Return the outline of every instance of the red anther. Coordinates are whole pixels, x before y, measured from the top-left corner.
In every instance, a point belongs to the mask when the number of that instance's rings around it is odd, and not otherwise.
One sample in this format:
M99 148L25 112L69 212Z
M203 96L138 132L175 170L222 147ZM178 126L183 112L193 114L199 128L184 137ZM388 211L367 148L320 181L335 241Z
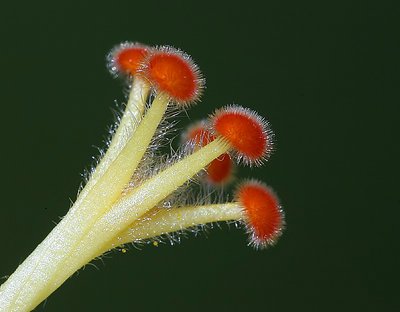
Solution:
M202 79L198 68L193 62L190 57L181 51L170 47L161 47L149 55L142 67L141 70L148 79L158 91L167 93L174 102L186 105L196 101L199 97L202 91L204 84L204 79Z
M225 153L216 159L211 162L206 169L207 171L207 181L213 184L225 184L231 181L232 175L233 170L234 170L232 161L229 155ZM205 121L202 121L189 128L187 132L184 137L185 141L191 141L196 148L201 147L206 145L214 140L216 137L207 130L207 125Z
M236 199L244 208L248 219L248 223L251 235L251 243L258 247L262 248L268 245L273 245L281 234L284 224L284 216L277 197L271 189L262 183L257 181L250 181L242 184L238 189L236 193Z
M136 74L140 64L146 55L147 55L148 51L146 48L129 48L121 51L117 56L117 63L121 71L128 73L132 75Z
M268 158L273 146L273 134L267 122L255 112L249 109L236 105L232 105L216 111L212 118L212 125L216 133L226 139L232 146L234 150L238 153L239 159L243 159L246 163L259 165Z
M185 134L184 140L187 141L191 141L197 146L204 146L206 145L215 139L215 136L210 133L207 129L207 125L205 121L200 121L189 128Z
M218 158L212 161L207 168L207 180L213 184L225 184L231 181L233 169L233 164L231 159L228 154L225 153Z
M125 42L115 47L110 53L108 57L108 66L110 70L114 75L123 74L132 76L137 74L138 69L145 58L149 53L150 48L142 44L136 43Z

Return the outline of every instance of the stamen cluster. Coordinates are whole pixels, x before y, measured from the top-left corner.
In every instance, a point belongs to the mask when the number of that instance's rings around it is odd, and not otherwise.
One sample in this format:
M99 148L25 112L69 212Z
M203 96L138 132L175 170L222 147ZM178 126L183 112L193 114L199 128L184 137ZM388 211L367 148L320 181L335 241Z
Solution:
M236 164L260 166L267 161L273 149L273 135L268 122L254 111L238 105L228 105L214 111L209 117L191 126L183 135L182 146L168 156L163 155L160 148L160 142L168 141L168 134L175 124L171 119L179 112L200 101L205 82L198 67L186 53L169 46L151 47L137 43L124 42L111 50L107 57L108 67L112 75L124 79L130 86L126 106L104 155L92 172L76 201L64 218L0 288L0 305L7 311L20 311L32 309L56 289L77 270L93 259L114 248L129 243L160 241L160 237L192 229L199 229L210 223L231 221L244 224L250 234L250 244L259 249L274 244L280 235L285 223L283 213L278 198L268 186L256 180L248 180L240 183L232 197L234 201L224 201L223 186L232 183Z
M235 163L260 166L268 159L273 149L273 143L274 135L268 122L251 109L236 105L227 105L211 114L209 118L193 124L183 135L181 154L173 155L178 159L196 152L202 153L202 148L215 141L220 145L224 145L216 155L211 156L204 168L196 175L204 185L203 189L211 190L215 188L219 193L218 198L224 198L221 194L222 190L221 186L229 184L234 180ZM108 60L111 73L115 76L127 77L126 72L129 79L145 81L150 88L155 99L152 105L156 102L157 97L164 96L168 102L175 103L175 107L184 108L198 101L203 91L205 81L191 57L182 51L169 46L164 46L151 48L137 43L123 43L112 50L109 55ZM265 247L274 243L279 236L284 225L283 213L278 200L271 189L260 182L251 181L242 183L235 193L236 204L242 208L243 215L237 220L245 223L250 234L250 243L257 247ZM161 206L176 209L181 209L185 206L197 206L200 211L204 205L200 205L198 200L191 203L187 196L181 195L195 192L191 183L187 182L170 194ZM252 187L263 191L261 198L275 198L266 204L243 195L251 192ZM139 164L135 177L135 183L140 183L140 177L149 177L141 169ZM161 156L156 164L152 164L153 168L165 168ZM214 202L215 205L224 204L219 201ZM269 220L272 216L276 217L273 221ZM187 181L193 181L193 176ZM203 196L210 197L209 193ZM165 112L170 108L166 107ZM169 158L170 163L174 162Z

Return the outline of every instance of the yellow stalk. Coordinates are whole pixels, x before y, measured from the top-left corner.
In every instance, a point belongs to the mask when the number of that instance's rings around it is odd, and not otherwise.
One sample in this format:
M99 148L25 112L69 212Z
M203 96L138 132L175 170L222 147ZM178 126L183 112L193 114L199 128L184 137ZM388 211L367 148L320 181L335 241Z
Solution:
M154 208L132 223L127 230L124 230L113 239L98 253L90 257L93 259L114 248L129 243L152 238L156 238L164 234L171 233L214 222L231 221L237 221L244 220L246 217L242 207L238 203L234 203L213 204L198 206L188 206L169 208Z
M150 89L150 84L144 79L139 77L135 77L132 84L124 113L117 128L109 147L108 146L107 153L111 156L106 158L109 161L113 161L117 157L119 153L125 146L137 128L143 116Z
M122 232L110 242L107 248L102 253L124 244L144 239L155 238L161 235L187 229L193 227L204 224L223 221L237 221L245 219L245 214L239 203L226 203L222 204L214 204L199 206L187 206L183 207L166 209L162 208L155 208L151 210L141 218L130 225L129 229Z
M104 156L96 167L90 178L85 186L81 191L74 205L71 209L77 209L82 201L86 200L86 197L93 187L105 173L113 161L114 161L130 139L137 128L143 116L150 89L149 83L140 77L135 77L133 80L125 110L118 126L113 136L109 146Z
M78 200L64 218L32 253L17 269L0 288L0 306L6 311L24 311L32 309L55 290L59 285L51 282L58 271L64 271L63 263L75 249L82 239L91 229L96 220L102 216L120 196L130 180L133 173L143 156L164 114L170 98L164 94L159 94L155 99L151 107L134 133L114 161L109 166L103 175L85 196L84 200Z
M80 241L75 250L71 252L61 268L52 275L53 279L51 283L51 287L58 288L67 278L84 265L90 261L103 250L107 250L113 240L121 232L127 230L132 223L155 206L161 201L190 179L197 173L205 167L213 160L230 149L230 145L224 139L216 139L216 140L176 163L129 192L123 197L93 225L87 236ZM40 300L46 299L46 294L44 293Z

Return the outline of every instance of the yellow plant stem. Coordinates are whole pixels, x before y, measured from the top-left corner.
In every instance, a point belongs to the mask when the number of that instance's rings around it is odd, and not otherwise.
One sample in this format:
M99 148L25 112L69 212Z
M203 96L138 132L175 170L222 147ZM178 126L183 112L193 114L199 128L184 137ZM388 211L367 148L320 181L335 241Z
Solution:
M132 223L127 230L123 231L110 241L108 245L105 245L103 249L95 255L91 256L93 259L100 256L106 252L124 244L130 243L153 238L157 239L161 235L173 233L178 231L185 230L210 223L228 221L241 221L245 220L246 216L242 207L236 202L231 203L213 204L198 206L197 205L168 208L154 208Z
M103 159L105 160L111 162L115 159L134 133L143 117L147 101L150 91L150 85L147 81L140 77L135 77L132 84L129 95L125 110L123 114L110 144L106 152L108 155Z
M155 238L161 235L171 233L214 222L229 221L240 221L245 219L246 217L242 207L238 203L232 202L233 203L214 204L199 206L187 206L167 209L163 208L154 208L142 217L130 225L129 229L124 231L111 241L106 249L103 253L121 245L145 239Z
M78 200L64 218L32 253L17 269L0 288L0 306L3 311L28 311L32 309L55 290L60 284L55 285L51 282L57 273L64 270L63 263L77 247L81 240L90 230L95 223L118 199L130 180L133 173L147 149L159 123L162 119L169 102L169 97L161 93L156 98L140 124L128 142L108 169L87 194L83 201Z
M121 231L126 231L133 222L146 213L205 167L213 160L229 150L231 146L224 140L219 138L176 163L129 192L123 197L93 225L87 236L83 238L72 252L68 256L62 267L52 275L53 281L47 286L55 289L46 289L38 299L43 300L50 293L60 286L67 278L98 255L102 250L106 250Z
M79 206L80 202L84 201L87 195L93 187L104 174L112 163L117 157L130 139L137 128L143 116L146 104L150 91L150 86L147 81L139 77L134 77L130 90L125 110L123 114L104 157L101 159L84 188L80 193L75 205L70 209L74 209Z

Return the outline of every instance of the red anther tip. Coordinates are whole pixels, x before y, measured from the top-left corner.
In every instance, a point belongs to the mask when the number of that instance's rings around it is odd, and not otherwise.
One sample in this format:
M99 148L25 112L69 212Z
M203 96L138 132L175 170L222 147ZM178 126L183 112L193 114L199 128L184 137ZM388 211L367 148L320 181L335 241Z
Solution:
M132 75L136 74L140 64L148 53L148 51L146 48L142 48L134 47L135 48L130 48L122 50L117 56L116 60L118 65L121 70L122 71L128 73Z
M281 234L284 224L284 215L279 203L278 199L274 192L268 187L262 183L257 181L249 181L242 184L238 189L236 193L236 199L243 207L247 216L249 229L251 236L250 243L257 248L263 248L274 244Z
M113 48L107 57L108 61L108 67L111 73L116 76L121 73L127 75L136 75L139 68L141 64L149 52L150 48L144 45L137 43L125 42Z
M232 179L234 167L231 159L229 155L225 153L216 159L211 162L206 168L207 172L206 180L212 184L218 184L220 185L229 183ZM184 137L184 141L191 141L194 147L201 147L206 145L215 139L215 137L207 128L209 127L205 121L200 121L189 128Z
M223 154L218 158L212 161L207 168L207 178L210 183L215 184L225 184L231 181L232 177L233 168L233 164L231 159L228 154Z
M198 67L196 66L188 55L181 51L168 46L159 48L151 53L142 66L141 70L147 78L157 90L168 94L174 102L184 105L187 105L198 100L204 86L204 79L202 79Z
M252 164L261 165L263 160L267 160L273 148L273 134L269 127L269 123L252 110L235 105L231 105L216 111L212 117L212 125L216 133L226 139L232 146L238 155L239 160L243 159L245 163L252 165Z
M215 136L210 133L207 129L208 127L206 122L205 121L201 121L197 123L196 123L190 127L187 131L184 136L184 141L190 141L195 145L200 147L206 145L215 139Z

